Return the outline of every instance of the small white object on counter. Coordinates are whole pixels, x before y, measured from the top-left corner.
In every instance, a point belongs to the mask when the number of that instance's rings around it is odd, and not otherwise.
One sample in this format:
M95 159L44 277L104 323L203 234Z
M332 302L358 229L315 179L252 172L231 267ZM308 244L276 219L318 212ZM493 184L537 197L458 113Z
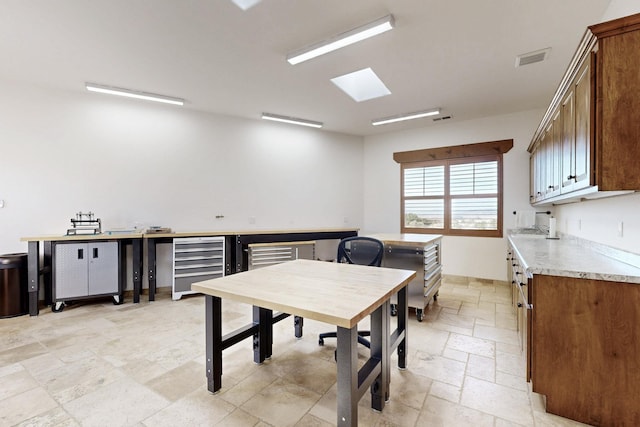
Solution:
M550 217L549 222L549 232L548 237L552 239L553 239L557 238L556 219L555 217Z

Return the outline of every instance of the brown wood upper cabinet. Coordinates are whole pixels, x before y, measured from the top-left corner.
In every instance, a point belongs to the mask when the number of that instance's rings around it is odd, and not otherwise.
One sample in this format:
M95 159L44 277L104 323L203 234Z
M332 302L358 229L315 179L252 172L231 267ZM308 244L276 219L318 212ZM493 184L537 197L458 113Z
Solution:
M591 26L587 30L538 128L528 149L531 154L531 172L530 199L532 204L539 205L567 202L582 198L599 197L640 190L640 168L636 167L640 155L640 13L615 20Z

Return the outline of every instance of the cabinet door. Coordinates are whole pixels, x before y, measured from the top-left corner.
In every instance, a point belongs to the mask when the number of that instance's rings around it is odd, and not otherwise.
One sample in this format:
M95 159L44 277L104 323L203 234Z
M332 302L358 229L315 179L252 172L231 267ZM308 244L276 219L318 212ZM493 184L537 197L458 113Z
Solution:
M88 247L86 243L65 243L55 245L55 251L54 255L55 259L55 274L54 299L59 300L68 298L88 296L88 273L87 269Z
M543 175L544 167L544 156L545 146L544 135L543 138L536 144L530 157L531 177L531 188L532 190L531 195L532 202L538 202L543 200L544 196L544 179Z
M552 156L552 126L550 125L547 130L542 141L541 166L540 170L541 176L540 182L543 199L548 198L553 188L551 181L552 165L553 167Z
M550 174L549 193L549 197L560 195L562 166L562 127L561 112L559 109L554 115L552 120L551 135L551 150L549 164L551 169Z
M575 101L574 92L572 88L565 96L561 106L562 126L562 182L561 193L572 191L575 180L575 166L574 162L575 156L575 117L574 113Z
M589 61L585 61L577 76L575 84L575 172L574 170L575 180L574 189L580 189L590 185L591 178L590 174L591 154L591 82Z
M118 242L96 242L88 244L88 291L90 295L114 294L119 292L118 257Z
M534 203L536 200L536 193L537 189L536 187L537 183L536 180L535 157L535 150L530 156L529 162L530 164L529 170L530 174L530 193L529 200L530 198L530 203Z

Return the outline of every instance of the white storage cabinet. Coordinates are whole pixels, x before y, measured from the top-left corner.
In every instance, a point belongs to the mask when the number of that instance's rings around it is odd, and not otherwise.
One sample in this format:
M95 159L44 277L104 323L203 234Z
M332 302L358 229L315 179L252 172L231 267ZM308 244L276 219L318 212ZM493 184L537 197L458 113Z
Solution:
M225 241L224 237L190 237L188 238L177 238L173 240L173 272L172 295L172 300L178 300L184 295L196 293L191 288L192 283L198 282L215 278L223 277L225 273Z

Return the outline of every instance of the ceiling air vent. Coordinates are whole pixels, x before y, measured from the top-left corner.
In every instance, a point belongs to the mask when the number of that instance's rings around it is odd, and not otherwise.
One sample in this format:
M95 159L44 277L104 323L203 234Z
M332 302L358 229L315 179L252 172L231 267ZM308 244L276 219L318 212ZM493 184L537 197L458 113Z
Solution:
M522 54L517 56L515 66L516 68L527 65L540 62L546 60L551 49L550 47L545 49L539 50L527 53Z
M452 116L448 115L450 116L446 116L435 118L433 120L434 122L439 121L451 119Z

